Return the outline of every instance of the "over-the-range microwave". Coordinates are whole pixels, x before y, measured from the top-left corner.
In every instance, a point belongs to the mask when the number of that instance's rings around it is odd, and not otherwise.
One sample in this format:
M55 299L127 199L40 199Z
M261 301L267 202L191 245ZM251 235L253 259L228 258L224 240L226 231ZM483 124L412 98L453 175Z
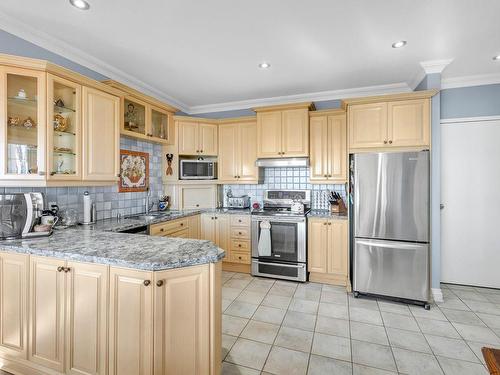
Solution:
M208 180L217 178L217 162L212 161L198 160L180 160L180 179L193 180Z

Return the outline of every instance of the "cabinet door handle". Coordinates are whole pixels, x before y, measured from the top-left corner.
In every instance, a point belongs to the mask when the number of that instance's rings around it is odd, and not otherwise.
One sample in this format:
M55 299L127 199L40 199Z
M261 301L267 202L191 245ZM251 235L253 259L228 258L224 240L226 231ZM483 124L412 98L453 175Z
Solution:
M65 267L64 270L65 273L67 273L71 271L71 268L69 267Z
M183 226L184 224L185 223L180 223L180 226Z
M156 284L158 287L164 286L162 285L164 284L163 280L158 280Z
M241 219L237 219L239 220L237 221L241 223L243 221Z
M143 284L145 285L143 286L149 286L151 282L150 280L144 280Z
M392 144L393 143L392 140L389 140L389 144Z
M117 177L121 177L121 173L119 173L115 176Z
M237 246L241 248L241 244L237 244L239 245Z
M215 217L215 220L219 219L217 218L219 217Z
M58 268L57 266L57 271L60 272L62 272L64 269L64 267L60 266Z
M200 150L200 153L203 153L203 150Z
M240 259L238 260L242 260L242 257L240 255L238 258Z
M196 207L199 207L199 204L196 204Z
M239 235L242 235L242 232L238 232Z
M384 144L387 144L387 140L384 140Z
M331 178L333 176L330 174L327 176Z
M322 224L326 225L329 223L325 222Z
M160 232L164 232L164 228L162 228L161 227Z
M328 225L332 225L331 222L328 222Z

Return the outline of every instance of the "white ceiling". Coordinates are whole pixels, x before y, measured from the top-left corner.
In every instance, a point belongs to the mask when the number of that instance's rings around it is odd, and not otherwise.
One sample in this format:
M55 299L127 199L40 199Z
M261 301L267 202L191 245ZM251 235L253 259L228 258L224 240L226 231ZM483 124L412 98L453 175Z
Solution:
M71 7L67 0L1 0L0 5L0 27L107 75L167 100L184 110L193 113L209 110L249 106L247 100L288 96L292 98L332 98L350 91L334 92L338 90L370 87L368 91L405 90L421 72L420 61L454 58L442 75L448 79L464 76L500 74L500 61L494 62L491 57L500 53L500 30L499 26L500 0L309 0L260 0L246 1L224 0L201 1L191 0L90 0L91 10L84 12ZM409 41L405 48L393 49L390 44L401 39ZM271 69L261 70L256 66L263 61L271 62ZM327 91L321 94L302 95Z

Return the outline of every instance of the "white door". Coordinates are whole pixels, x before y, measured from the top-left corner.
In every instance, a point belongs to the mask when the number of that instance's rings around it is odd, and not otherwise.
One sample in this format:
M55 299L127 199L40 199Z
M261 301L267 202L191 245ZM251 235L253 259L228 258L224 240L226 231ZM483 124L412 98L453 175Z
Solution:
M444 206L442 213L442 247L441 262L443 282L479 286L500 288L500 278L498 274L498 264L500 264L500 202L499 198L500 186L500 119L486 121L448 123L442 124L442 164L441 199Z

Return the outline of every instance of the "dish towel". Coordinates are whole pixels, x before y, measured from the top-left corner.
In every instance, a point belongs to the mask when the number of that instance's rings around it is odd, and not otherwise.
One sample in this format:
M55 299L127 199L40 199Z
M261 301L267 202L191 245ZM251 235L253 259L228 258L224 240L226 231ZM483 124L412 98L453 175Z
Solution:
M259 256L271 256L271 232L270 234L271 225L269 221L262 221L260 224L260 228L261 228L259 241L258 246L258 252Z

